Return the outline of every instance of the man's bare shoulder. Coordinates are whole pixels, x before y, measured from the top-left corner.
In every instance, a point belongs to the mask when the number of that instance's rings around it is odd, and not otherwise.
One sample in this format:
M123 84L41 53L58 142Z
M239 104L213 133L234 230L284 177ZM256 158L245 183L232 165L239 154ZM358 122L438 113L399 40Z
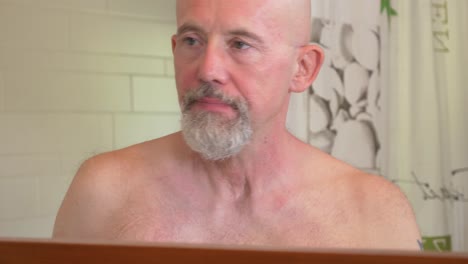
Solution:
M156 173L161 170L154 170L155 167L159 168L168 165L169 161L173 161L177 151L175 150L178 138L178 134L173 134L168 136L137 144L121 149L96 155L85 161L80 167L74 178L70 188L72 192L76 187L80 190L88 190L93 191L94 188L99 188L104 187L105 189L113 192L118 191L124 191L129 188L129 183L138 176L142 177L152 173Z
M105 220L111 211L111 208L121 203L121 199L125 199L122 195L125 184L122 180L121 167L117 153L106 153L95 156L89 159L82 164L76 174L67 192L57 215L55 222L53 234L53 238L71 238L76 239L101 237L104 234Z
M374 245L379 248L400 249L408 249L419 250L420 235L413 210L408 200L399 187L382 177L368 174L363 174L359 188L363 194L362 201L363 214L366 218L368 239L378 244Z
M337 212L332 215L344 215L358 230L349 231L358 237L356 246L368 248L391 249L419 249L418 241L420 237L419 231L411 205L399 187L383 177L367 173L357 169L324 153L314 153L316 160L310 167L308 171L318 171L322 182L323 192L329 209L335 208ZM339 230L345 234L344 238L349 237L348 230ZM348 226L340 220L336 222L341 226Z
M69 188L56 218L53 235L57 238L107 238L105 234L109 234L108 229L112 228L107 221L118 210L125 204L131 191L140 185L144 185L148 180L147 179L156 173L165 171L163 166L170 166L166 161L170 159L170 148L178 135L171 135L166 137L138 144L122 149L97 155L85 161L79 168Z

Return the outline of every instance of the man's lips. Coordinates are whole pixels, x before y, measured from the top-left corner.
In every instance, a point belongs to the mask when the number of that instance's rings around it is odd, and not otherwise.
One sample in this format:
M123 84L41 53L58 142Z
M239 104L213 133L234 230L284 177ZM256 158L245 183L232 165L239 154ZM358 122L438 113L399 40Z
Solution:
M221 112L230 112L235 111L236 107L228 103L227 103L220 99L211 97L204 97L199 99L194 102L194 107L208 111Z
M227 105L225 106L229 105L227 104L221 100L216 98L205 97L198 100L199 103L208 104L223 105Z

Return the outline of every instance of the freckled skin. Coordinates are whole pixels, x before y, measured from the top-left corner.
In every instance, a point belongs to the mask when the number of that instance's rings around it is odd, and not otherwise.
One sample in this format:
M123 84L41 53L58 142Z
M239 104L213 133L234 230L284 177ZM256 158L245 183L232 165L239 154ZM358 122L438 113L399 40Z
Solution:
M398 188L380 177L363 173L296 139L284 128L290 93L305 91L314 80L323 60L323 54L318 47L308 44L310 28L310 2L301 0L246 0L230 1L208 0L179 0L177 4L177 21L178 31L172 38L177 89L180 102L187 91L208 83L227 94L247 101L252 124L253 134L251 141L235 156L223 161L206 161L188 147L180 133L93 157L82 165L73 182L58 213L54 229L54 238L67 239L97 239L234 244L342 248L418 249L419 232L410 206ZM234 111L218 106L198 105L197 111L217 111L229 118L235 115Z

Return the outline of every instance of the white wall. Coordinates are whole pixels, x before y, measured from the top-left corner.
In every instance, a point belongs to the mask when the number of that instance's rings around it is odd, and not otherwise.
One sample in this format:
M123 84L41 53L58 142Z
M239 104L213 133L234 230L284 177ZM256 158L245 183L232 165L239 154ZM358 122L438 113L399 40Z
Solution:
M89 156L165 135L179 130L179 117L170 46L170 36L176 31L174 1L137 0L0 0L0 236L14 236L45 237L50 236L55 215L67 188L79 165Z

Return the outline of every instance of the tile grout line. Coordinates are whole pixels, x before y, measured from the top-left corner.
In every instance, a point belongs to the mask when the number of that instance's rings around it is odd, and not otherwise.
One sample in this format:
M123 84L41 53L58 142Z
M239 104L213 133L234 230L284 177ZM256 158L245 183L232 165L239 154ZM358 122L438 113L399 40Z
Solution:
M115 150L116 148L116 141L117 143L116 136L116 114L114 113L111 114L112 122L112 149Z
M4 114L6 111L6 91L6 87L5 76L4 71L0 71L0 113Z
M135 80L133 75L130 75L129 78L129 91L130 109L130 113L134 113L135 111L135 106L134 97L135 99L134 92L135 94L134 87L134 82Z

